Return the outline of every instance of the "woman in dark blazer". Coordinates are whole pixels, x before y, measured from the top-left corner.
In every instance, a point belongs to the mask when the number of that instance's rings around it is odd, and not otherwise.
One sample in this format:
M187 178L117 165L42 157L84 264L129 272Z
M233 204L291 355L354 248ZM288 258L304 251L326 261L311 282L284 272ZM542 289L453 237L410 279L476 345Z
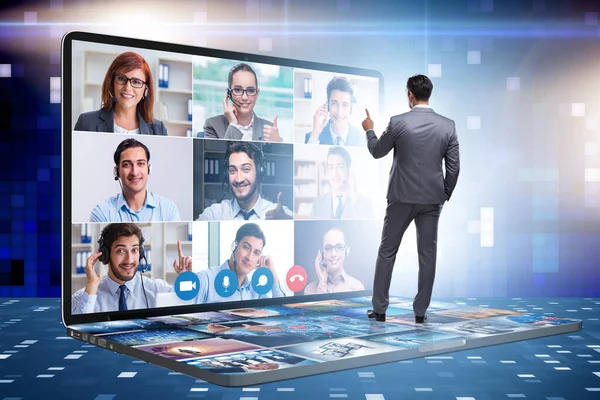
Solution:
M107 70L102 86L101 94L102 98L102 106L100 110L84 113L80 115L73 130L80 131L107 132L156 135L167 135L167 129L161 121L154 118L153 112L154 104L154 88L152 75L149 66L142 56L133 52L125 52L116 57Z

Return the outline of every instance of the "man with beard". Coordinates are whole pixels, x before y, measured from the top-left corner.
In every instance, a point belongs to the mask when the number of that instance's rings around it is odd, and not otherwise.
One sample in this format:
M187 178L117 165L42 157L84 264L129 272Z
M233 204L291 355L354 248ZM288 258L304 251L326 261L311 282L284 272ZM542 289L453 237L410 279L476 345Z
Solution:
M357 279L346 273L344 269L344 263L351 249L346 245L344 233L338 227L333 227L327 231L323 238L323 244L315 259L315 269L317 274L318 280L308 284L304 291L304 295L345 292L364 290L364 285Z
M79 290L72 295L72 314L77 314L116 311L155 307L157 294L170 292L174 289L164 280L145 277L140 273L139 278L135 278L139 263L140 264L143 240L142 232L136 224L130 223L114 223L108 225L103 229L99 242L100 250L90 256L87 260L85 270L87 280L86 287ZM99 261L108 266L108 274L101 279L93 266ZM103 249L109 253L103 255Z
M223 184L230 188L234 198L222 201L214 204L204 210L197 220L241 220L264 219L292 219L292 211L281 204L281 191L278 196L278 202L274 203L261 197L259 193L259 187L263 173L264 157L261 149L254 144L249 142L231 141L227 145L224 162L224 170L225 176Z
M114 154L114 179L120 182L122 192L95 206L91 213L91 222L137 222L160 221L180 221L181 219L178 209L174 202L166 197L160 196L148 190L146 186L151 170L149 149L145 144L133 138L129 138L122 141L118 146Z
M336 76L327 84L327 102L318 108L313 117L313 127L311 132L306 133L305 138L305 143L312 144L352 146L364 146L366 143L366 139L363 133L356 127L351 125L349 120L352 112L352 100L354 93L353 87L349 79L340 76Z

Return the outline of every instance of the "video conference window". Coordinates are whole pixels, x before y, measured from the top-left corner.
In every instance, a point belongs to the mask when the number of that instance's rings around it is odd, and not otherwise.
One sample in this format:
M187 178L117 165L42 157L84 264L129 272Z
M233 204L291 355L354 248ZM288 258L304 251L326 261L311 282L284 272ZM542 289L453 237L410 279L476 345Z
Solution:
M71 271L71 314L111 312L180 305L213 304L264 299L328 294L369 290L374 264L384 209L376 183L384 171L368 152L361 124L365 106L376 116L379 106L379 82L377 78L137 48L74 41L72 46ZM207 357L206 367L220 367Z
M195 56L193 60L194 82L193 86L194 94L193 108L194 120L194 130L198 137L218 139L229 139L277 142L292 142L293 100L292 68L271 65Z

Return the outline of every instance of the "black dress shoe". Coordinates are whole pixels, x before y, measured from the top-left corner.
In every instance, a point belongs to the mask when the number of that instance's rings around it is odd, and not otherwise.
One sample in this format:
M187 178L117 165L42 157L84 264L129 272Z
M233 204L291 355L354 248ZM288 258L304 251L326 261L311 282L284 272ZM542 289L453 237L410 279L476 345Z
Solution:
M377 320L376 321L380 322L384 322L386 321L386 317L385 313L382 314L374 312L373 310L368 310L367 313L368 318L373 319L373 318Z
M415 322L418 323L424 323L427 319L427 315L423 316L415 316Z

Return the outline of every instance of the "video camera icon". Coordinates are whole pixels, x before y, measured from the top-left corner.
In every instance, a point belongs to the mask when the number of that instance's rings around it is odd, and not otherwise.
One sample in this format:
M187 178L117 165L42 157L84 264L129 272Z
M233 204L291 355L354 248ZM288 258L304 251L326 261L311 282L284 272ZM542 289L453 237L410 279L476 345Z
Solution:
M191 300L196 297L199 291L199 284L200 284L198 276L194 273L189 271L185 271L178 276L175 282L174 288L177 296L182 300L187 301Z

